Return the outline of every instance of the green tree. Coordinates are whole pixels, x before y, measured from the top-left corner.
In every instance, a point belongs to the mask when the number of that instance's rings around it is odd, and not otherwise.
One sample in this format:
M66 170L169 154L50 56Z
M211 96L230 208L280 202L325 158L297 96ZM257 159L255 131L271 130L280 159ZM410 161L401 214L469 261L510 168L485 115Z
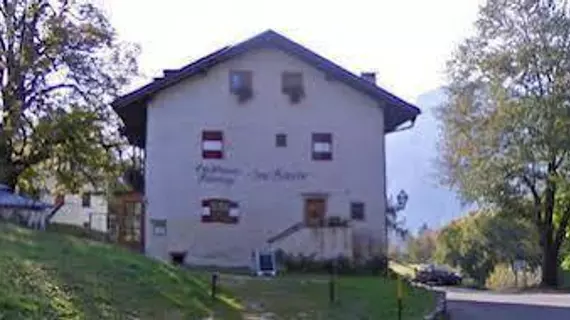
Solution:
M465 200L498 207L502 212L511 213L511 219L522 216L532 220L540 236L542 276L543 285L556 287L559 252L565 238L570 218L570 204L565 199L570 173L569 153L570 147L570 51L570 8L567 1L517 0L490 0L481 8L476 25L476 34L461 44L448 64L449 84L449 102L440 108L439 115L443 123L443 132L441 142L441 171L444 183L457 188Z
M407 243L407 254L409 258L410 262L417 263L426 263L431 262L435 252L436 248L436 243L437 233L429 228L427 224L424 223L418 232L417 236L410 236Z
M434 260L441 264L448 264L454 266L459 266L461 257L459 246L461 239L461 220L455 220L440 230L436 239L436 249L434 253Z
M533 225L522 219L505 218L503 214L487 210L479 210L459 220L453 222L441 230L437 239L437 246L435 257L438 262L460 267L462 271L482 285L497 264L502 263L513 266L515 260L526 260L532 267L536 267L540 261L540 249L537 240L538 236Z
M137 70L136 58L137 48L131 45L119 42L116 33L101 10L88 1L76 0L5 0L0 3L0 182L15 188L18 183L24 189L33 187L32 181L47 172L54 177L67 189L75 189L88 182L98 184L106 174L116 168L114 163L119 157L114 151L122 142L117 129L118 120L109 104Z

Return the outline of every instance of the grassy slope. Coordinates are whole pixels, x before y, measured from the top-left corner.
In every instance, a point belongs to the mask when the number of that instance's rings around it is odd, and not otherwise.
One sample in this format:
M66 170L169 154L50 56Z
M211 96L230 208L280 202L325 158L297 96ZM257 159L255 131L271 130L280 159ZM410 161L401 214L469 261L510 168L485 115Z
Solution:
M200 319L213 313L216 319L257 319L255 315L272 314L274 319L396 319L396 282L375 277L349 277L339 279L337 290L339 302L331 307L328 301L328 286L326 278L303 276L288 276L270 280L222 274L220 279L225 292L215 304L210 298L208 274L202 271L185 271L163 264L114 246L53 232L36 232L0 222L0 319ZM433 299L430 294L420 289L406 288L404 302L404 319L419 319L432 305Z
M189 273L109 245L50 232L36 232L5 224L0 222L0 319L199 319L215 310L226 315L222 318L237 319L237 312L222 302L213 303L209 296L207 278L199 273Z

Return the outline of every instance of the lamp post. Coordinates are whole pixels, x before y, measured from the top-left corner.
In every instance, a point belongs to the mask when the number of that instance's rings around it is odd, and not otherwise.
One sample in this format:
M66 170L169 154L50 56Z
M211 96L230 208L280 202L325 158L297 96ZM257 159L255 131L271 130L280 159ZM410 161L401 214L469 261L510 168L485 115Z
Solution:
M398 194L396 198L397 200L397 204L396 211L400 211L404 209L406 205L409 198L408 194L403 190L401 190Z
M397 212L403 210L405 207L409 198L408 194L403 190L401 190L396 197L396 205L392 209L394 212L394 217ZM398 275L397 292L397 308L398 320L402 320L402 312L403 308L402 299L403 295L401 275ZM398 223L395 220L394 223Z
M391 201L392 197L389 201L388 200L386 205L385 224L385 252L386 258L388 257L389 239L389 224L392 223L395 227L398 221L397 220L396 213L405 209L409 198L408 194L404 190L400 190L396 197L396 202ZM393 217L394 221L389 221L389 216ZM386 276L388 273L388 267L386 264Z

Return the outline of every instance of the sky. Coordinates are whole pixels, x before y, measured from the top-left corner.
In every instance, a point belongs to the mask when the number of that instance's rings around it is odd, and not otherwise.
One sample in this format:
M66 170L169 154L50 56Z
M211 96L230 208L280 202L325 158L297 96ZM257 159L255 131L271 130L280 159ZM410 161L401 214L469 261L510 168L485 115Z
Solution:
M121 39L139 44L143 50L139 61L141 69L147 80L159 75L163 69L176 68L228 44L237 43L265 30L272 29L286 36L354 72L376 71L380 86L413 103L418 95L442 85L445 80L443 68L453 49L464 37L470 34L481 0L353 0L349 1L293 0L280 1L260 0L100 0L108 14Z

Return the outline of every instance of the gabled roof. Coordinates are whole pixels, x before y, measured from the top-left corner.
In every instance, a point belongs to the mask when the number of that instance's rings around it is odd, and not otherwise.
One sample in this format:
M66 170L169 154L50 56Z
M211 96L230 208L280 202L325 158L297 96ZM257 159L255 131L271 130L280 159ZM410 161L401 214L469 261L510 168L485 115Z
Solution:
M375 99L385 111L385 124L386 132L393 131L404 122L413 121L420 113L419 108L397 97L373 83L358 76L272 30L269 30L236 45L224 47L177 70L165 70L163 77L155 79L150 83L138 89L115 100L112 105L124 122L127 136L132 143L144 147L146 120L146 103L154 94L185 79L206 71L217 64L226 61L251 50L263 48L271 48L278 49L290 54L320 70L328 76L349 86Z

